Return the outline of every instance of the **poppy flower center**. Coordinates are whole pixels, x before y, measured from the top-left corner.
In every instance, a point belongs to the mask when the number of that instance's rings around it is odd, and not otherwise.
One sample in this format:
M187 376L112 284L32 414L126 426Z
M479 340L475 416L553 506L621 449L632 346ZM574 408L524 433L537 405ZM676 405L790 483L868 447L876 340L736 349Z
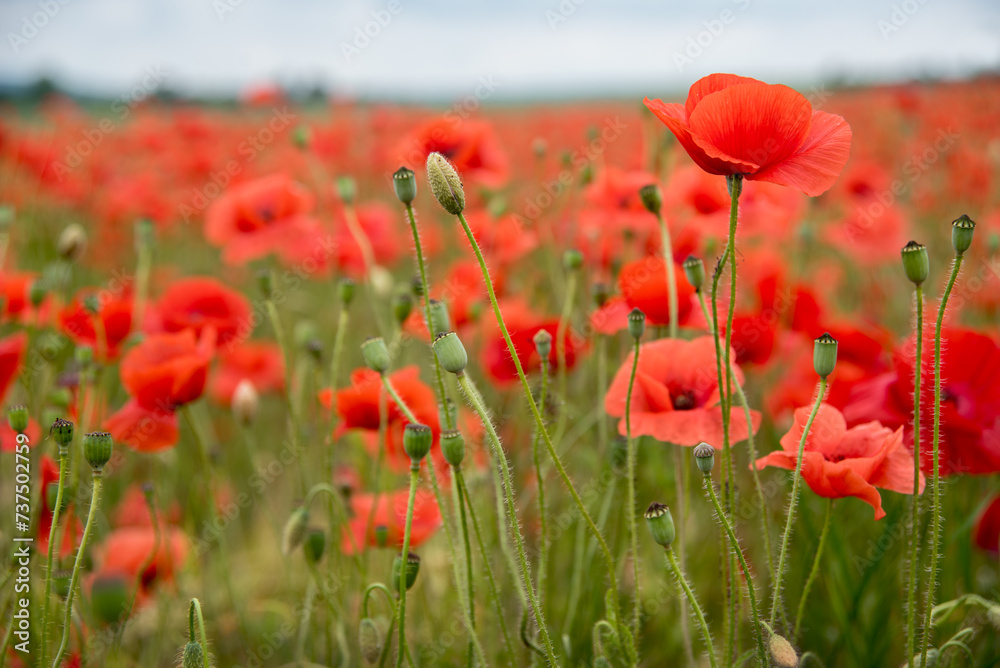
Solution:
M685 410L690 410L695 408L696 403L692 392L688 391L685 391L672 398L673 409L682 411Z

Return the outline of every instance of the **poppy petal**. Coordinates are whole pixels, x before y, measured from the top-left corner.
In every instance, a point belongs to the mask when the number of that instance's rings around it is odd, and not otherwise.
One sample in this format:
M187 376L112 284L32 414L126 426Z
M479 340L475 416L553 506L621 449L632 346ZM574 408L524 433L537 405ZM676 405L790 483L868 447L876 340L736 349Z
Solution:
M824 112L814 110L809 134L796 153L783 161L764 168L748 178L796 188L809 196L818 196L830 188L836 181L849 158L852 135L851 128L842 117Z
M710 174L725 175L741 173L749 173L757 170L757 165L743 162L727 156L713 156L706 152L700 143L696 141L688 125L684 108L678 104L667 104L658 99L651 100L645 97L644 104L653 114L670 129L691 158L699 167Z

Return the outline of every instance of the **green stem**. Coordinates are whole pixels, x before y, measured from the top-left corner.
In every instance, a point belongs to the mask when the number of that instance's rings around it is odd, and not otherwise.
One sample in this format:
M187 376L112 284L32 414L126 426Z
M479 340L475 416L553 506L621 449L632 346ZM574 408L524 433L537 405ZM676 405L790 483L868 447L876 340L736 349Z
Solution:
M917 284L915 289L916 307L916 340L914 384L913 434L914 482L911 502L909 546L909 574L907 594L907 656L911 662L916 652L916 591L918 587L918 552L920 505L919 484L921 468L920 463L921 396L923 325L923 296L922 285Z
M93 485L91 503L85 528L75 560L65 606L65 616L61 642L51 668L59 668L62 660L68 648L70 632L72 625L73 600L79 583L79 576L88 541L92 531L100 501L103 484L103 478L100 471L93 470Z
M806 606L807 599L812 586L819 572L819 565L823 553L831 522L833 503L832 497L827 504L824 521L819 540L815 553L812 566L802 591L796 616L795 624L792 636L793 640L798 638L800 629Z
M453 499L457 502L464 549L465 565L467 608L466 614L470 632L469 660L471 665L472 657L475 651L476 633L474 598L474 583L471 547L471 542L469 536L466 511L461 489L455 484ZM453 468L453 475L456 468Z
M540 604L544 609L547 572L547 561L546 557L548 537L544 480L540 452L540 435L536 429L532 439L532 457L536 475L540 531L537 587ZM539 401L543 408L546 404L548 392L548 361L543 359L541 363L541 388Z
M396 660L396 668L402 666L404 653L408 652L405 635L406 583L405 571L409 550L415 499L419 476L419 463L414 462L410 467L410 483L406 519L404 527L404 537L401 555L402 559L399 582L395 583L399 593L399 630L399 647Z
M208 665L209 659L209 652L207 636L200 601L198 598L192 598L189 611L189 640L194 640L195 636L195 622L197 622L197 627L198 633L197 638L202 650L206 665Z
M296 659L297 665L301 667L304 661L305 651L312 611L314 604L317 591L316 583L314 578L310 578L307 588L303 606L296 649Z
M330 378L330 387L332 395L332 403L324 437L326 445L324 457L326 480L333 481L335 472L334 441L333 434L337 418L336 401L336 394L339 377L339 370L346 337L346 333L349 322L349 311L346 304L342 303L340 310L331 361ZM334 510L335 499L331 497L327 501L328 520L331 539L339 534L338 517ZM338 560L331 557L327 561L328 577L333 581Z
M638 651L638 640L641 602L640 595L638 539L636 512L636 493L635 486L637 456L635 440L632 435L631 416L631 402L640 354L641 347L639 338L634 338L633 357L626 400L625 413L627 448L627 513L631 558L632 558L634 587L633 597L632 631L637 653Z
M54 549L62 507L63 495L69 460L69 448L59 445L59 463L60 467L55 506L50 530L46 562L45 579L45 590L42 602L42 641L39 665L45 666L49 635L48 618L51 590Z
M561 443L568 423L567 378L566 351L566 335L574 304L577 282L577 271L570 271L562 312L557 327L556 339L558 386L559 415L555 435L553 439L555 443Z
M821 377L815 402L800 439L793 478L792 490L790 496L788 512L779 554L778 566L774 576L772 600L770 615L770 626L775 626L782 589L785 561L797 504L806 441L813 422L817 414L825 394L827 385L827 377Z
M714 506L718 518L728 537L730 549L734 552L738 558L747 583L747 589L754 626L754 637L756 641L759 661L762 666L767 664L766 652L763 640L752 575L732 526L720 503L710 475L705 475L704 480L704 486Z
M488 553L485 544L471 498L470 498L462 470L455 468L455 478L461 494L463 501L467 506L469 518L472 525L479 549L490 592L490 597L494 604L495 611L498 618L508 654L513 661L516 656L513 643L507 625L498 589Z
M939 454L941 406L941 337L946 307L963 262L963 253L957 253L947 285L940 304L935 329L934 352L934 389L932 455L933 467L931 484L932 492L932 521L930 553L929 579L925 604L924 634L921 653L921 665L926 666L930 632L930 620L937 583L937 574L940 545L941 519L941 500ZM923 371L915 367L915 377Z
M656 215L661 233L663 258L664 258L668 291L669 325L669 338L677 338L679 325L678 320L678 302L677 287L670 232L660 211L656 211Z
M384 374L381 374L381 380L383 385L390 398L395 402L397 406L404 415L408 421L415 424L419 423L419 421L412 412L411 410L401 398L393 387L388 377Z
M480 248L463 215L459 213L458 218L477 257L494 313L519 377L523 390L539 431L561 478L577 507L602 549L612 590L615 594L616 619L620 619L617 594L618 590L617 576L614 558L605 539L596 525L574 486L550 438L542 416L532 394L531 389L502 316L487 266Z
M681 586L694 612L699 623L709 656L710 664L713 668L717 668L717 663L710 631L701 608L697 601L691 588L677 562L676 557L671 549L668 546L665 550L668 563L676 580Z
M457 376L459 384L481 420L489 435L495 458L501 470L504 493L506 503L509 529L514 538L518 554L520 575L527 593L528 600L542 639L548 661L553 667L558 664L553 645L533 584L525 550L523 537L519 525L509 467L506 456L492 421L477 393L471 386L465 373Z
M414 242L416 256L421 280L424 317L430 338L433 343L435 333L431 324L430 311L429 287L418 227L416 223L414 211L411 204L406 204L406 209ZM432 357L434 361L435 375L438 388L438 395L443 405L447 407L447 396L440 363L432 348ZM451 414L446 408L445 413L445 427L450 430L454 428Z
M299 426L299 417L292 396L294 383L292 378L293 372L291 351L276 305L269 296L265 301L266 308L277 342L282 353L286 376L286 390L283 394L288 414L287 418L289 435L293 452L298 456L302 451L299 446L298 430ZM300 463L296 467L299 474L300 492L304 492L306 485L304 471Z

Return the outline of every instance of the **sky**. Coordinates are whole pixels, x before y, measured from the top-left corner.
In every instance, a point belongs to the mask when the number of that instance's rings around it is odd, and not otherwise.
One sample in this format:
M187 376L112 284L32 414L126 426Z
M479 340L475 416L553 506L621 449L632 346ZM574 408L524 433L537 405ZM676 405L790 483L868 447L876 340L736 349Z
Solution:
M994 0L844 0L836 4L797 0L710 0L697 2L636 0L507 0L502 2L413 0L0 0L0 83L25 83L45 74L75 91L114 96L161 85L184 94L229 95L272 82L303 86L320 85L339 94L388 99L458 99L469 95L501 101L537 98L621 96L685 91L692 81L711 72L730 72L803 87L838 79L852 82L891 81L921 76L957 78L979 70L1000 70L1000 4Z

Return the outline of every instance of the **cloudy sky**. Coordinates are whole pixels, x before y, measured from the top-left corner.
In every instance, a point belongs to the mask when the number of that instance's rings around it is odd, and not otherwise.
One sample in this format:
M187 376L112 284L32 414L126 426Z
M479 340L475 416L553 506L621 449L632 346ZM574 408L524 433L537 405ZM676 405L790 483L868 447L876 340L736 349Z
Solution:
M710 72L727 71L803 87L839 77L854 81L883 81L923 75L956 76L1000 66L1000 4L993 0L843 0L837 4L783 0L662 1L644 0L374 0L367 2L323 0L0 0L4 42L0 47L0 82L21 83L45 74L77 90L117 96L143 83L153 71L164 86L188 93L227 94L270 81L304 85L320 84L346 94L407 99L452 98L470 94L487 81L497 100L535 97L630 95L685 90L692 80Z

